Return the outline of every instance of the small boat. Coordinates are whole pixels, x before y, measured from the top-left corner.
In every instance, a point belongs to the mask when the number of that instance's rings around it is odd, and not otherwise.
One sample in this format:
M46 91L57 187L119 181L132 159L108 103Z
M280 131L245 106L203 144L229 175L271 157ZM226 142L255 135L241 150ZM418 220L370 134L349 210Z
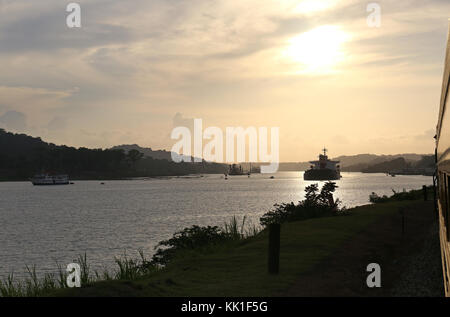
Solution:
M55 175L43 174L39 174L30 179L33 185L67 185L69 184L69 180L68 175Z

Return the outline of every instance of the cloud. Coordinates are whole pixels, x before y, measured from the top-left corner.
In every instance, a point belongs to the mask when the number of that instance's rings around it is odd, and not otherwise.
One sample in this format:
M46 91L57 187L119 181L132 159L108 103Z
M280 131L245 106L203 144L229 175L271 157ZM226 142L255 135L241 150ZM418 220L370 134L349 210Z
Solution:
M32 119L33 131L45 131L60 143L101 146L122 139L119 133L104 136L111 131L131 131L122 137L134 143L139 136L151 147L156 142L169 147L173 141L158 131L170 131L173 126L193 127L193 119L184 117L182 113L193 113L217 125L254 125L279 126L294 139L311 133L319 125L315 109L321 108L321 119L340 133L334 139L350 151L357 152L350 126L358 126L362 138L369 141L385 129L385 136L408 134L412 125L419 131L428 129L435 121L431 110L438 97L450 5L449 0L422 0L378 1L382 8L382 26L378 29L367 28L366 3L359 0L331 1L334 5L317 7L310 12L298 8L299 0L252 0L240 1L218 0L136 0L132 2L113 0L79 1L82 11L82 28L69 29L65 24L67 3L56 0L3 0L0 9L0 93L4 107L0 109L0 114L11 109ZM299 72L301 65L282 56L290 39L322 25L335 25L353 36L342 47L347 59L336 67L337 72L326 76L316 76ZM305 159L316 154L315 150L298 159L300 148L314 149L318 146L309 138L283 145L291 160ZM388 142L378 142L379 151L396 151ZM416 132L412 132L408 147L427 143L413 138ZM389 118L397 118L408 114L408 120L392 123ZM79 134L80 129L96 135ZM333 138L334 133L325 131L325 135ZM22 124L16 114L16 126Z
M89 64L97 70L107 75L112 76L127 76L127 77L136 72L136 68L133 64L133 62L128 59L124 59L123 56L131 54L124 48L111 48L103 47L98 49L92 54L86 58Z
M194 125L194 118L185 118L182 113L177 112L173 118L173 127L186 127L192 131L193 133Z
M59 131L64 130L67 126L67 119L63 117L57 116L56 116L52 119L51 119L47 126L47 128L51 131Z
M88 5L82 2L82 9L86 9L87 11L82 10L83 28L68 28L65 20L67 15L66 8L67 3L59 1L49 0L34 4L27 4L19 0L15 5L9 4L3 5L2 18L0 21L0 53L38 52L42 50L46 52L69 48L74 49L84 49L101 45L107 45L117 43L129 43L132 39L131 31L127 27L120 25L116 25L96 18L96 14L89 15ZM95 7L91 5L93 13L95 11ZM93 20L87 20L91 16Z
M426 130L423 134L419 134L415 136L414 137L415 140L419 141L434 142L433 139L436 134L436 130L434 129L428 129L430 130Z
M344 135L337 134L339 135L335 135L332 139L333 144L345 145L350 143L348 138Z
M0 116L0 124L5 126L7 130L11 130L19 132L23 132L27 128L26 115L20 112L11 110L12 111L7 111L7 112Z

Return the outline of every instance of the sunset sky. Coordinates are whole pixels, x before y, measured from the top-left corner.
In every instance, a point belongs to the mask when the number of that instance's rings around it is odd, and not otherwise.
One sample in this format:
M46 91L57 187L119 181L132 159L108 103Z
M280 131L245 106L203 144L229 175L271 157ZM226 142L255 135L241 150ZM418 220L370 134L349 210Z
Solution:
M331 156L359 154L433 153L433 138L437 121L450 5L448 0L420 0L374 1L381 6L381 27L368 27L366 6L372 1L348 0L143 0L125 1L111 0L75 1L81 5L81 28L67 28L66 23L66 7L71 1L51 0L30 1L18 0L0 0L0 126L10 131L30 134L58 144L104 148L120 144L136 143L142 146L170 150L175 141L170 139L171 129L185 123L189 125L193 118L202 118L204 126L231 127L280 127L280 157L282 161L305 161L315 158L322 147L327 145Z

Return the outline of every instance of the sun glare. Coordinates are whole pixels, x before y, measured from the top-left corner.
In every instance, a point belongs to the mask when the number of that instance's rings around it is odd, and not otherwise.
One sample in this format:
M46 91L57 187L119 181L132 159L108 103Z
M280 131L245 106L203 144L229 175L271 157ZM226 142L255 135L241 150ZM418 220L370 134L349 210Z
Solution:
M335 66L344 60L345 55L342 49L342 44L349 40L349 35L336 26L321 26L290 39L287 48L284 50L283 55L293 61L299 64L298 72L315 73L332 72Z

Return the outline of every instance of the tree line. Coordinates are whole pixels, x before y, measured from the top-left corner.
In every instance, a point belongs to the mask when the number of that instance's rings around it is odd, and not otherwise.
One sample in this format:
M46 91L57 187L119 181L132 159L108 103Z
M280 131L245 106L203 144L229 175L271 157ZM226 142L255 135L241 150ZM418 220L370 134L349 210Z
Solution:
M16 134L0 129L0 180L26 180L35 174L42 173L68 174L71 179L117 179L135 177L176 176L201 173L224 173L227 169L226 165L206 162L196 163L176 163L171 161L154 159L150 157L146 157L137 150L131 150L127 153L120 149L89 149L84 147L78 148L44 142L40 137L33 137L23 134Z

